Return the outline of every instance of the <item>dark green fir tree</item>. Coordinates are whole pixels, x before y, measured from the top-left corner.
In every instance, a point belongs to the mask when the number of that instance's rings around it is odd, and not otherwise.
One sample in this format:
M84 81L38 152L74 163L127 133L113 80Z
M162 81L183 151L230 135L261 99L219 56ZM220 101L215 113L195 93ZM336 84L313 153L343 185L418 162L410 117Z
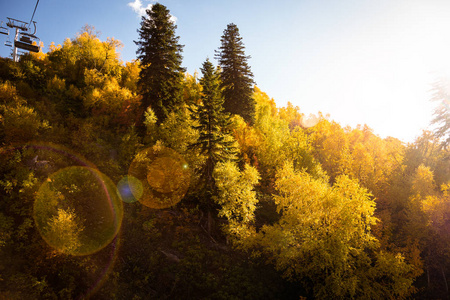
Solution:
M202 154L206 156L206 160L200 170L200 201L202 208L207 212L207 228L208 234L212 232L213 225L212 216L217 208L213 198L217 193L216 185L213 175L214 168L218 162L236 159L236 150L233 137L226 133L226 128L230 122L230 115L224 111L223 105L224 101L222 95L220 87L220 77L219 70L214 68L213 64L207 59L203 64L201 71L203 76L200 80L200 84L202 88L201 97L201 103L194 108L192 116L198 121L198 126L193 127L200 132L197 142L189 147L199 149Z
M169 11L163 4L155 3L151 9L146 11L147 15L142 17L141 27L138 31L140 37L139 40L134 42L138 45L137 56L141 63L142 68L140 73L139 84L143 98L142 100L143 112L150 106L155 113L158 123L162 123L165 119L168 113L179 105L182 100L182 82L185 70L181 67L182 59L182 50L184 46L179 44L179 36L174 35L177 27L173 22Z
M236 155L236 150L234 146L234 140L231 135L226 133L225 128L230 124L230 115L224 111L223 105L224 101L221 93L220 84L220 75L218 70L214 68L213 64L207 59L201 68L202 76L200 83L202 87L201 98L201 103L195 107L192 115L198 122L198 126L193 127L201 133L197 141L190 148L198 148L202 154L206 156L206 161L200 172L207 198L210 198L214 193L215 188L213 176L214 167L217 163L231 159L235 159Z
M247 61L251 57L245 55L245 48L237 26L231 22L226 28L221 38L221 45L216 53L216 57L222 70L221 76L224 99L225 99L224 105L225 111L242 116L246 122L252 124L254 119L255 107L255 103L252 96L254 83L253 78L253 74Z

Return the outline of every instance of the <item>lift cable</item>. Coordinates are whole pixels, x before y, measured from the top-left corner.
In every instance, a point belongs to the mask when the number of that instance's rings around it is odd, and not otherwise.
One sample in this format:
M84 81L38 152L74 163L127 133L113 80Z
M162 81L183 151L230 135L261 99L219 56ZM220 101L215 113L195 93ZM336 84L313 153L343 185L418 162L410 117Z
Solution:
M28 25L28 29L29 29L35 14L37 7L39 3L39 0L37 0L36 6L35 7L30 21Z

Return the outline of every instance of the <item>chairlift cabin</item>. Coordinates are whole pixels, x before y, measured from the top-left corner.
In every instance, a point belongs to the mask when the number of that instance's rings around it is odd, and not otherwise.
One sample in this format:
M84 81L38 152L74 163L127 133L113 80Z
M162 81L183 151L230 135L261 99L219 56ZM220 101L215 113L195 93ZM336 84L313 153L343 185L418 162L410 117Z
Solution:
M36 22L33 21L34 28L34 32L31 34L29 23L22 21L16 19L8 18L7 26L15 29L15 36L13 44L10 42L9 37L5 43L5 45L9 46L13 46L13 57L14 61L18 60L17 50L20 49L32 52L39 52L40 48L39 46L40 42L39 38L35 35L36 31Z
M39 46L38 46L40 41L36 36L29 34L25 33L21 33L19 39L14 41L14 43L15 47L32 52L39 52ZM35 44L32 43L35 42Z

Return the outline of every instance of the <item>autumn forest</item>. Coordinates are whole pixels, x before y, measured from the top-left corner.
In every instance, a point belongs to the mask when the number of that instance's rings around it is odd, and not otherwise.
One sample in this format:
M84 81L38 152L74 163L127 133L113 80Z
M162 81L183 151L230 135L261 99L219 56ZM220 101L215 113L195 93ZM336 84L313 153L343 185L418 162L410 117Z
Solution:
M381 138L369 126L343 127L329 116L306 117L295 105L280 107L256 85L238 26L230 22L224 30L215 57L205 59L198 74L189 74L182 66L182 49L167 7L155 3L141 22L136 60L124 63L119 57L121 42L113 38L103 40L95 28L86 25L72 38L50 46L48 52L23 54L18 62L0 57L0 299L374 299L448 299L450 295L450 154L447 147L450 140L450 97L443 81L435 83L435 131L420 132L414 143L405 143L393 137Z

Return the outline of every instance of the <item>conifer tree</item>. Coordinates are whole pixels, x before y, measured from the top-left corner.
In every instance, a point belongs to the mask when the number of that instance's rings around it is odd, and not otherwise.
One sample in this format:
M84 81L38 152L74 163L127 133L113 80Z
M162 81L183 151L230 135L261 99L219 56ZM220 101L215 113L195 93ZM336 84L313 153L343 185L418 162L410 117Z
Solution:
M201 171L202 180L205 185L204 189L207 194L207 199L213 195L215 187L213 176L214 168L217 162L221 162L234 158L234 150L232 137L224 132L224 128L229 125L230 119L229 114L224 112L223 103L224 101L220 89L220 85L219 72L214 67L212 63L207 59L203 64L201 70L203 77L199 80L203 89L201 95L202 103L197 106L194 111L193 117L198 121L199 125L193 128L199 130L200 134L197 142L191 145L191 148L199 148L201 153L206 156L206 161Z
M435 133L434 131L436 137L442 139L442 146L448 148L450 141L450 95L448 91L449 82L444 80L440 80L434 84L434 95L432 99L440 104L435 109L434 113L434 117L431 124L436 126Z
M251 57L245 55L244 46L238 27L232 23L227 26L221 38L221 45L216 53L216 56L222 69L221 78L224 98L225 100L224 105L225 111L243 116L244 120L252 124L254 119L255 107L254 101L252 97L253 91L253 75L247 61Z
M140 37L139 41L134 41L138 46L137 55L141 62L142 68L140 74L139 83L143 97L142 103L144 112L149 105L155 113L159 123L163 122L169 111L176 107L181 102L183 73L185 69L181 67L182 57L181 53L184 46L178 43L179 37L174 34L177 27L171 20L171 16L168 9L163 5L157 3L152 6L151 10L146 10L147 16L142 17L141 27L138 31Z

